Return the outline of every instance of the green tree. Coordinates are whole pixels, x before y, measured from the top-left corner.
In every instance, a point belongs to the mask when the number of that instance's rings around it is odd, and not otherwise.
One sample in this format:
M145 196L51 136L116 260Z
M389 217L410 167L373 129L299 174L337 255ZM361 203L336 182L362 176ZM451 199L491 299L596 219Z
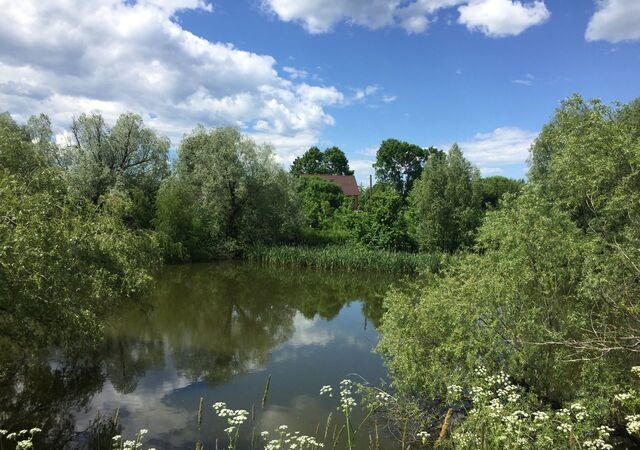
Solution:
M353 223L349 226L354 242L368 247L393 250L408 250L412 248L412 242L408 235L405 217L405 203L398 193L391 189L383 186L376 186L371 195L361 206L361 211L353 216Z
M388 139L383 141L376 155L376 160L374 167L378 182L386 184L392 187L402 198L406 198L411 190L415 181L419 178L426 163L430 156L441 152L434 148L425 149L416 145L394 139Z
M348 159L342 150L335 146L327 149L323 153L319 148L314 146L305 152L301 157L297 157L292 164L290 172L294 175L311 174L344 175L353 175L353 171L349 167Z
M327 174L334 175L353 175L354 172L349 168L349 163L347 158L343 151L334 145L333 147L325 149L323 158Z
M607 234L612 238L620 233L622 229L640 220L640 142L639 125L631 120L638 105L637 101L623 107L612 108L597 100L586 101L576 95L564 101L549 124L544 129L532 147L530 179L543 188L544 195L561 205L583 229L591 228Z
M301 219L293 179L274 162L271 146L259 145L233 128L206 129L199 125L189 134L185 136L181 144L175 172L160 191L156 221L157 229L175 243L180 243L192 258L207 259L240 251L243 245L255 242L274 242L296 235Z
M132 211L131 221L140 226L148 226L152 215L154 198L161 182L168 174L168 151L170 143L167 138L158 136L153 130L145 127L142 118L135 114L127 113L121 115L113 127L109 128L100 114L82 115L73 121L71 131L73 137L71 146L66 151L70 160L68 175L70 189L77 195L96 203L119 182L123 183L125 188L130 194L136 207Z
M461 247L472 244L475 231L480 222L482 212L479 185L479 173L464 157L458 146L454 144L447 155L439 154L431 158L410 195L409 204L410 229L412 235L422 250L454 252Z
M147 286L159 255L153 234L130 231L123 223L122 215L130 206L129 200L114 188L105 195L103 209L68 196L63 173L51 165L37 142L33 142L25 127L18 126L7 114L0 118L0 312L0 348L27 342L34 345L68 342L93 336L100 327L100 319L122 298L134 296Z
M339 208L346 202L350 202L343 194L341 188L334 182L317 177L309 176L299 178L297 185L297 191L300 197L302 207L308 226L315 229L322 229L328 227L335 211Z
M592 420L624 430L619 402L611 395L630 382L629 368L637 364L637 344L640 340L638 299L640 287L637 257L640 252L638 217L640 183L640 151L634 125L629 123L627 106L608 107L597 101L586 102L576 95L563 103L533 146L530 181L517 196L505 195L500 208L488 212L478 234L474 252L461 255L442 275L429 277L407 289L392 291L385 301L381 347L393 374L395 385L405 392L443 398L448 385L469 385L474 369L484 365L490 373L507 372L521 386L547 404L568 408L576 400L584 403Z
M501 176L491 176L479 180L480 186L480 190L484 207L489 209L496 208L505 194L518 194L524 185L524 181L520 180L516 180Z

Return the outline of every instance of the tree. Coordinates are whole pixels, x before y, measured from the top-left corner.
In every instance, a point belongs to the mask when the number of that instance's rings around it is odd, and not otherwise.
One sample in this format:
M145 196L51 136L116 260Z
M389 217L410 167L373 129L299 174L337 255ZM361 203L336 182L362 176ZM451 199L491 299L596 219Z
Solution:
M499 208L488 212L478 233L474 251L461 255L444 273L424 279L409 290L394 290L386 298L381 347L393 374L395 386L405 392L441 399L451 384L469 386L470 374L480 365L493 375L502 370L511 375L514 382L554 409L568 408L576 401L583 402L590 420L624 430L620 413L621 401L611 395L631 383L630 367L637 365L640 337L638 299L640 295L640 270L637 263L640 246L639 216L640 202L640 148L634 125L628 121L626 106L611 108L598 101L586 102L576 95L563 103L532 147L530 180L517 196L506 195ZM428 177L430 161L414 191L419 193Z
M297 185L297 191L301 199L301 204L307 223L311 228L318 229L326 228L329 224L335 211L339 208L346 202L351 202L343 194L341 188L334 182L317 177L309 176L299 178Z
M363 203L361 212L354 216L351 228L351 233L354 241L367 247L392 250L410 250L413 246L407 231L407 224L405 218L405 203L398 193L391 189L378 185L373 191L371 196Z
M637 100L625 106L612 108L597 100L587 101L576 95L564 101L550 122L532 145L530 179L542 188L545 195L568 211L582 229L592 228L608 234L608 238L620 237L622 229L640 221L640 126L631 119L638 116L637 109L640 104Z
M381 183L387 184L393 188L403 199L407 197L413 186L413 184L420 176L427 161L432 155L442 153L433 147L426 149L416 145L394 139L388 139L383 141L376 155L376 161L374 165L377 181Z
M349 163L343 151L334 145L324 151L324 162L327 174L332 175L353 175L354 172L349 168Z
M294 187L294 180L276 164L272 156L272 147L265 145L259 145L233 128L206 129L199 125L189 134L185 136L181 144L175 172L165 183L158 198L159 207L155 227L175 243L180 243L192 259L207 259L226 254L233 254L241 250L244 245L255 242L275 242L296 234L300 224L301 217Z
M520 180L516 180L501 176L491 176L479 180L483 206L488 209L496 208L505 194L518 194L524 185L524 181Z
M36 345L50 345L90 339L100 328L100 320L120 299L133 296L148 286L151 271L159 264L159 253L154 236L149 233L132 231L123 225L122 214L131 204L114 189L105 194L103 208L96 208L85 201L68 195L63 172L57 167L52 167L38 142L33 142L25 127L19 126L6 114L0 117L0 312L0 347L25 343Z
M311 174L344 175L353 175L353 171L350 170L348 160L342 150L335 146L327 149L323 152L317 147L313 146L300 157L297 157L292 164L290 172L294 175Z
M470 245L481 217L481 200L479 188L479 172L464 157L458 146L454 144L447 155L438 154L430 159L410 195L409 203L410 231L422 250L454 252L461 247Z
M291 167L291 172L293 175L312 174L325 174L324 160L322 151L317 147L313 146L300 157L296 157Z
M101 115L96 113L89 115L83 114L72 122L72 143L68 151L71 162L69 166L69 181L71 189L78 195L89 199L95 203L114 186L118 180L122 181L127 189L140 190L147 199L153 199L161 181L168 175L168 150L171 142L165 137L160 137L152 130L145 127L141 117L131 113L122 114L112 128L108 127Z

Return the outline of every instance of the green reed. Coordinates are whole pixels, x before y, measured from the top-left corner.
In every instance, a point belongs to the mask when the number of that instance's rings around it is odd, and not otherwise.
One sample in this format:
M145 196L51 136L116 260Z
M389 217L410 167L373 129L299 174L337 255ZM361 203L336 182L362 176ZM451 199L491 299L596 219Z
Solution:
M354 246L347 246L330 245L323 247L288 246L253 246L245 253L245 257L251 261L269 264L316 268L325 270L344 271L374 271L394 273L414 273L423 271L438 272L446 261L446 256L441 254L414 253L372 249Z

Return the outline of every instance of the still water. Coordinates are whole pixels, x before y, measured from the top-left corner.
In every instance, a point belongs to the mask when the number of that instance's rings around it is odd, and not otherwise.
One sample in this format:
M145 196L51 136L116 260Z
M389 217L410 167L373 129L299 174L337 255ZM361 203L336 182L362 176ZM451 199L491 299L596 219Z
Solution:
M394 279L378 274L347 274L267 267L244 263L215 263L165 267L152 292L142 302L125 305L108 324L106 338L98 351L57 352L41 364L26 369L19 389L2 390L1 404L9 421L38 424L47 430L48 448L105 447L91 427L97 416L112 416L119 407L118 420L124 437L131 437L139 429L149 429L145 444L158 449L193 449L200 439L206 448L215 448L216 438L224 448L224 422L213 414L211 404L222 400L232 409L256 410L257 432L286 424L290 429L313 435L319 423L323 426L329 412L335 409L335 399L319 397L320 386L337 382L351 374L357 374L375 384L386 377L380 357L371 351L378 339L376 328L381 316L382 296ZM260 407L268 376L272 377L265 408ZM204 412L201 426L197 423L199 399L204 397ZM245 436L250 437L251 426L244 424ZM241 439L240 448L247 448L247 441Z

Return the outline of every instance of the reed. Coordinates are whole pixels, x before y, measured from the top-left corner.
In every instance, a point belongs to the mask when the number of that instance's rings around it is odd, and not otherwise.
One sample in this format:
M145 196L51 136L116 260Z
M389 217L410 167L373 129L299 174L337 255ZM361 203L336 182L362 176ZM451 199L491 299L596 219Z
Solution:
M333 245L322 247L288 246L255 246L248 249L244 257L250 261L269 264L305 267L336 271L374 271L394 273L415 273L425 271L438 272L446 262L446 255L438 254L413 253L371 249L354 246L341 246Z
M268 394L270 387L271 379L271 375L269 375L266 383L265 388L263 395L261 405L263 410L265 407L265 405L267 400Z

